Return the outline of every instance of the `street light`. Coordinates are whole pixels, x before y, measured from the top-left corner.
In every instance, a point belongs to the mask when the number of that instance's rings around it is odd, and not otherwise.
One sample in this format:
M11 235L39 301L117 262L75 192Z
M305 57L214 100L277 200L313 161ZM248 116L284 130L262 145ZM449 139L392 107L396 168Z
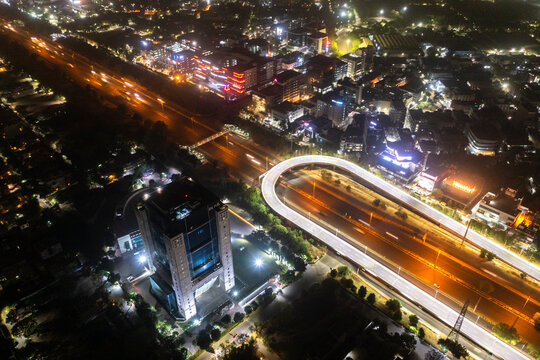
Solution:
M238 295L238 291L234 290L236 291L233 291L233 297L237 297Z
M162 112L164 109L164 100L163 100L159 98L157 98L157 101L161 104Z
M262 259L258 258L255 261L255 265L258 269L259 268L263 265L263 263Z
M146 262L147 259L145 255L140 255L138 259L139 263L141 263L141 264Z

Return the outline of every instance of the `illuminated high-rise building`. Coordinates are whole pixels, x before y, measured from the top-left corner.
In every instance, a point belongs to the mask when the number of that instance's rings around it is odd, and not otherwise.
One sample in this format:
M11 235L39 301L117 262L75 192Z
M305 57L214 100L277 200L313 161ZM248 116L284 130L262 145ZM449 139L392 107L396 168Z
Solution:
M217 197L188 178L183 178L167 185L159 192L155 192L143 203L139 204L136 211L137 219L144 242L149 269L152 273L150 280L152 293L175 318L188 320L198 314L198 300L206 291L215 286L229 292L235 285L231 244L228 208Z

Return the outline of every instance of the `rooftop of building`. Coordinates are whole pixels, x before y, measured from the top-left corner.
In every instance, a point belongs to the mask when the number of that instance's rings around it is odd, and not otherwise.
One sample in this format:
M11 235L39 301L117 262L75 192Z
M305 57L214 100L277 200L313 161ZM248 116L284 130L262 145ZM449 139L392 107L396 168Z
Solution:
M272 107L272 111L283 113L286 113L295 111L300 107L288 101L285 101Z
M261 89L252 92L255 94L264 97L268 97L277 96L281 95L283 91L281 87L279 86L274 84L274 85L267 86Z
M275 82L279 84L285 83L291 79L295 78L295 77L303 75L303 74L300 73L293 70L286 70L282 72L275 77Z
M334 57L330 57L325 55L320 54L313 57L308 60L309 66L324 67L332 67L342 65L346 65L346 63L339 59Z
M166 214L178 208L189 204L192 209L202 206L212 205L221 201L215 195L188 177L183 177L178 180L171 182L162 188L161 192L157 191L151 195L147 202L151 204L157 209Z
M373 41L383 50L389 49L408 50L415 50L419 49L418 44L414 36L410 35L402 36L404 35L373 35Z
M478 122L470 125L469 130L477 139L487 141L499 141L500 137L499 133L496 127L491 124L487 122Z
M493 196L493 194L489 193L483 198L483 202L493 208L508 214L513 214L517 212L520 203L520 199L516 197L515 190L511 189L501 189L498 193Z

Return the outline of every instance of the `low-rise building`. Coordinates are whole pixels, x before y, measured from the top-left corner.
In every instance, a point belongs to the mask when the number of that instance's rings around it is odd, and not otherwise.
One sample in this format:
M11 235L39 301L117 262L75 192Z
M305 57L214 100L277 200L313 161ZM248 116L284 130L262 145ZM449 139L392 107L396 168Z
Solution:
M496 194L491 192L486 193L480 201L475 206L472 210L475 217L479 219L506 227L511 227L519 214L526 211L526 209L521 209L521 198L517 197L517 191L510 188L502 189Z

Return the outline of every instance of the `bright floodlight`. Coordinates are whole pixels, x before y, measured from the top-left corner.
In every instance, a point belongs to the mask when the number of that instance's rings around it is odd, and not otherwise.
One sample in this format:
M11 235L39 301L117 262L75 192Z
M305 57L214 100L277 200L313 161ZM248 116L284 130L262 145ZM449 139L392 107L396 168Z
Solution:
M255 260L255 265L256 267L260 267L264 264L263 263L262 259L259 258Z
M236 291L233 291L233 295L234 297L238 296L238 291L234 290Z
M140 255L138 261L141 263L147 262L145 261L147 260L145 255Z
M193 325L196 326L200 325L201 322L200 319L196 319L193 321Z

